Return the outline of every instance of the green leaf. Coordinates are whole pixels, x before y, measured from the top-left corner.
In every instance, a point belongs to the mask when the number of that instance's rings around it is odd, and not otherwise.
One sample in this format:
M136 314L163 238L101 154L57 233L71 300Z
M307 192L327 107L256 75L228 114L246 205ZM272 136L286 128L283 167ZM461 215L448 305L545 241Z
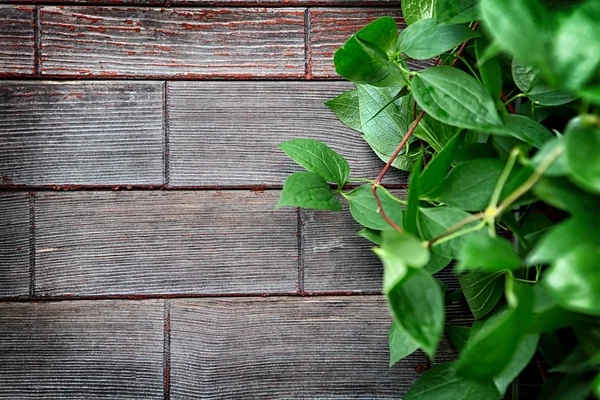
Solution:
M490 273L479 271L475 271L458 277L459 282L473 316L477 319L483 318L496 306L504 291L504 284L503 273L499 272L494 273Z
M429 163L423 172L420 180L421 186L422 197L426 198L432 195L443 183L455 155L455 149L457 145L462 142L462 137L459 135L455 135L448 143Z
M480 19L480 13L479 6L480 0L437 0L435 6L435 13L438 23L454 24L458 24L472 22Z
M446 333L456 349L458 353L461 353L466 346L469 337L469 333L471 329L470 327L456 326L446 326Z
M435 4L435 0L404 0L402 3L402 14L405 20L408 25L412 24L420 20L430 18L434 16Z
M530 362L536 351L539 340L539 335L526 335L517 348L510 362L506 366L502 372L494 377L494 382L502 395L505 394L508 387L512 382Z
M552 266L544 275L542 281L551 296L564 308L585 314L600 316L600 275L597 262L600 258L600 241L593 245L585 243L573 248L554 262Z
M275 208L287 206L296 206L313 209L337 211L342 211L342 204L334 197L334 193L331 189L326 181L318 174L311 172L295 172L286 179L280 199Z
M524 93L528 93L538 81L540 72L538 68L535 68L521 61L517 58L514 58L511 65L511 71L513 79L517 87Z
M345 158L322 143L318 141L310 139L295 139L278 144L279 148L284 151L287 155L299 164L311 172L317 173L323 178L328 181L337 183L340 187L345 184L349 176L350 168Z
M421 162L416 163L410 178L408 189L408 198L404 220L404 227L405 231L415 234L418 234L417 223L418 212L421 194L420 183Z
M495 101L499 101L502 90L502 69L500 63L499 57L492 57L486 60L482 60L485 50L486 40L483 38L479 38L476 42L475 48L477 61L483 85Z
M404 400L499 400L501 397L492 380L480 382L462 377L455 374L453 362L447 362L433 367L420 377L411 387L404 397Z
M472 215L457 208L447 207L437 207L435 208L420 208L418 215L418 226L421 237L426 240L430 241L442 234L462 220ZM455 259L458 258L464 240L471 235L481 234L481 232L473 232L435 245L431 247L432 252L436 253L442 256ZM474 222L465 226L465 228L473 227L478 222Z
M479 36L479 34L473 31L465 25L437 25L435 18L429 18L418 21L409 26L401 32L397 48L411 58L416 59L428 59L434 57L452 49L466 40Z
M535 285L536 301L531 325L529 331L531 333L544 333L575 325L582 322L582 315L565 309L559 306L555 299L551 297L544 285Z
M577 373L581 373L600 369L600 352L593 354L589 354L585 350L583 346L577 346L562 363L552 369L550 372Z
M594 218L598 213L598 207L599 201L597 197L585 192L574 185L566 179L562 178L542 178L533 189L534 194L547 203L555 207L566 211L573 215L579 216L583 218Z
M419 346L402 327L399 323L395 321L390 328L389 337L390 361L390 368L392 366L402 359L408 356L418 349Z
M411 234L403 232L391 231L386 231L382 233L382 242L381 249L385 250L386 254L393 254L405 264L409 266L419 268L423 267L429 262L430 256L429 251L424 247L422 242L418 238Z
M528 93L528 97L537 105L548 106L558 106L566 104L571 102L577 98L577 96L559 89L554 89L549 87L542 84L538 84Z
M546 160L550 154L557 150L557 146L564 146L564 138L555 138L550 140L535 154L531 160L532 168L536 168ZM544 176L562 176L568 174L568 165L566 156L564 151L559 156L545 172Z
M381 216L378 212L377 204L372 192L372 185L368 184L358 187L346 195L350 205L350 211L354 219L359 223L365 227L376 230L394 230ZM401 227L403 223L403 211L399 200L393 196L385 189L378 187L377 193L385 213L391 220Z
M566 158L569 166L570 172L569 176L576 184L584 189L596 194L600 194L600 127L596 126L569 130L565 136Z
M331 100L325 102L325 105L331 109L336 115L340 121L350 128L362 133L362 128L360 119L358 91L354 89L343 93Z
M381 234L382 232L378 230L374 230L369 228L363 228L363 229L356 233L356 236L362 237L370 241L375 244L380 245L382 241Z
M500 126L502 122L496 110L495 102L485 88L472 77L459 69L446 66L427 68L419 72L414 76L412 84L413 96L423 110L436 119L447 124L469 129L486 129L496 126Z
M491 237L487 235L470 236L465 240L461 250L460 261L456 269L457 272L463 272L467 270L474 270L478 269L487 272L497 272L505 270L513 270L521 266L521 260L514 250L511 243L503 239L496 237Z
M485 209L489 203L495 186L501 174L504 167L504 161L497 159L477 159L462 163L455 167L448 175L443 185L437 194L436 199L450 206L457 207L467 211L477 211Z
M594 374L590 373L585 374L571 374L551 375L550 378L555 378L559 380L555 385L551 386L546 383L540 393L540 399L559 400L588 400L594 385ZM551 387L548 392L547 387Z
M343 45L337 50L334 56L334 62L337 73L347 79L356 83L381 84L396 86L404 85L404 79L398 67L390 59L396 52L398 37L397 25L394 19L390 17L382 17L370 23L354 35Z
M572 101L577 97L560 89L552 88L540 83L540 72L539 68L535 68L516 58L513 60L511 70L514 82L521 91L526 94L536 104L546 106L559 106Z
M391 251L388 248L373 248L373 252L378 255L382 262L384 267L383 286L383 293L388 296L391 291L404 280L409 271L409 269L402 257L399 257L397 252Z
M505 136L511 136L516 138L537 148L541 148L547 143L556 138L549 130L542 125L527 117L516 114L510 114L505 117L503 126L491 129L489 131L495 134Z
M414 339L430 358L434 358L437 346L442 334L444 323L444 301L440 287L436 281L429 273L422 269L411 269L410 273L397 285L389 292L388 297L389 304L396 320L410 336Z
M433 252L430 252L430 260L428 264L423 268L432 274L434 274L440 271L450 264L452 260L451 258L444 257L437 254Z
M458 128L442 123L432 118L425 114L414 131L413 135L425 141L437 152L441 152L457 132Z
M534 303L534 298L532 288L523 284L514 283L514 295L516 302L512 307L490 318L477 333L471 337L457 364L457 374L477 380L488 380L502 374L512 361L518 348L523 340L527 331Z

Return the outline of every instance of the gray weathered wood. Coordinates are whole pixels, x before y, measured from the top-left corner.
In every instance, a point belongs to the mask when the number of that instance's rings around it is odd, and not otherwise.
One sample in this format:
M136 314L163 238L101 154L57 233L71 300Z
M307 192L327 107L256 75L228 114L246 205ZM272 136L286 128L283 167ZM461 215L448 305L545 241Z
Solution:
M171 307L171 398L175 400L197 398L234 398L238 399L257 398L337 398L400 398L419 375L416 370L426 366L425 356L419 351L390 370L387 344L390 319L385 302L380 296L347 296L349 297L200 299L173 301Z
M29 284L30 272L29 268L30 228L29 195L25 193L0 193L0 297L29 296Z
M196 6L213 7L266 6L288 7L292 6L337 6L342 7L394 5L400 6L400 0L60 0L60 4L82 4L86 5L95 4L101 4L115 6L129 5L162 6ZM28 0L27 4L56 4L57 0ZM25 2L22 0L3 0L4 3L15 3L19 4Z
M31 75L35 73L35 63L34 59L35 49L34 26L34 17L35 7L31 6L20 6L0 5L0 76L12 76Z
M163 345L164 341L163 300L145 301L91 301L36 303L0 303L0 399L19 399L163 399Z
M48 185L79 184L104 184L108 185L151 184L163 184L163 129L162 88L159 82L130 83L120 82L10 82L0 84L0 176L4 177L3 184Z
M36 293L41 296L54 295L169 294L284 293L296 293L298 275L297 218L295 209L273 210L280 193L273 191L258 192L246 191L205 191L201 192L173 191L101 191L103 192L38 193L36 201Z
M352 177L376 177L384 163L379 160L358 132L345 127L323 103L353 86L342 82L181 82L168 83L169 149L170 184L174 186L191 185L281 185L291 172L303 170L276 147L280 142L300 137L321 140L346 157L350 161ZM390 170L386 183L405 183L407 174Z
M298 78L305 76L304 27L304 9L259 9L255 8L239 9L180 9L87 7L48 7L41 10L42 72L43 76L150 77L178 77L211 78L220 77L244 79L258 77Z
M352 35L358 31L368 23L383 16L390 16L395 18L401 30L406 26L401 13L401 7L395 8L347 9L320 8L310 9L310 30L308 54L309 76L317 78L340 78L335 71L333 64L333 57L336 50ZM418 69L431 64L427 61L410 61L411 67Z

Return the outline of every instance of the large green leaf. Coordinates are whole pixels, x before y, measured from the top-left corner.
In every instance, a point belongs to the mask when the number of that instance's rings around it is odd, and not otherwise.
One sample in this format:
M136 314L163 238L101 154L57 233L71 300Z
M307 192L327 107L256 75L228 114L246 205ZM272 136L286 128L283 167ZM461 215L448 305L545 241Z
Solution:
M348 193L347 198L349 202L351 214L356 221L365 227L376 230L393 230L393 228L383 219L378 211L378 207L372 192L372 186L368 184L359 187ZM385 213L391 220L401 227L403 223L403 211L400 202L383 188L378 188L377 193Z
M339 95L335 98L326 102L325 105L329 107L344 124L352 129L362 133L362 128L360 118L358 93L356 89L352 89Z
M444 301L440 287L436 281L429 273L422 269L411 269L410 273L388 293L388 302L396 320L409 335L414 339L430 358L434 358L437 346L442 334L444 323Z
M337 50L334 56L334 62L337 73L349 80L357 83L382 84L396 86L404 84L404 79L398 67L390 59L396 52L398 37L397 25L394 19L390 17L382 17L370 23L354 35L343 45Z
M479 271L475 271L470 273L463 275L458 278L461 287L473 316L477 319L483 318L496 306L504 291L504 284L503 273L499 272L494 273L490 273Z
M513 357L504 369L504 370L494 377L494 382L502 395L504 395L508 387L512 382L530 362L536 351L539 340L539 335L531 334L525 336L514 352Z
M472 236L466 239L462 247L457 268L457 272L462 272L466 270L480 270L488 272L496 272L515 269L521 266L521 260L513 248L512 244L504 239L487 235Z
M569 177L579 186L595 194L600 194L600 127L596 126L595 127L579 128L569 130L565 136L566 156L570 171Z
M457 24L471 22L480 19L480 13L479 6L480 0L437 0L435 6L435 14L438 23Z
M402 3L402 13L405 20L408 25L412 24L420 20L430 18L434 16L435 6L436 0L404 0Z
M341 186L345 184L349 176L350 168L344 157L331 149L326 145L318 141L310 139L295 139L278 144L279 148L283 150L287 155L299 164L311 172L317 173L327 181L334 182Z
M413 59L428 59L434 57L452 49L466 40L479 36L479 34L471 30L465 25L437 25L435 18L431 18L421 20L411 25L402 31L399 38L398 49Z
M423 172L420 180L420 185L421 195L426 198L434 194L443 183L456 153L455 149L457 145L461 143L462 139L461 135L457 135L448 142L448 143L429 163Z
M550 269L544 274L542 282L547 289L549 294L564 308L585 314L600 316L600 275L598 265L600 258L600 241L595 244L582 244L572 249L555 261Z
M448 175L443 185L437 194L436 199L450 206L457 207L467 211L477 211L485 209L489 203L495 186L501 174L504 167L504 161L497 159L477 159L462 163L455 167Z
M436 365L420 377L411 387L404 397L404 400L495 400L501 398L500 394L491 380L481 382L462 377L455 374L453 361Z
M324 178L317 174L312 172L295 172L286 179L280 199L275 208L287 206L296 206L313 209L337 211L342 211L342 204L335 198L333 192Z
M416 74L413 79L412 86L413 95L419 106L435 119L447 124L469 129L487 129L503 124L496 110L495 102L485 88L472 77L459 69L446 66L427 68Z
M509 309L495 315L485 322L482 328L472 336L463 351L457 364L457 374L477 380L488 380L502 374L512 361L518 348L526 335L534 303L533 289L525 285L515 283L513 296L516 300L516 304L511 304Z
M389 336L390 362L390 368L400 360L408 356L418 349L419 346L402 327L398 322L394 321L390 329Z
M491 129L490 132L498 135L507 136L511 136L523 141L537 148L541 148L549 141L555 138L549 130L542 125L530 118L516 114L510 114L505 117L503 126Z

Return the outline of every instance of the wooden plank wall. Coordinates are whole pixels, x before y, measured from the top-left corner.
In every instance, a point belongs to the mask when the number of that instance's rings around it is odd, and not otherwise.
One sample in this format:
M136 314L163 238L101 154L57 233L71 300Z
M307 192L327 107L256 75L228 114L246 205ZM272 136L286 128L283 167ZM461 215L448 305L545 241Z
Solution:
M347 212L329 213L293 209L273 210L285 177L299 168L275 147L279 142L300 136L322 140L349 158L353 177L374 177L383 165L356 132L344 127L322 103L351 87L335 76L331 57L337 46L369 20L391 14L404 26L397 0L3 0L0 5L0 399L55 398L185 399L190 398L399 398L430 363L420 351L389 370L386 332L391 322L380 292L382 268L365 241L354 236L359 228ZM401 196L407 175L396 171L385 178ZM447 342L441 350L440 361L455 356ZM459 322L464 312L457 308L449 317Z

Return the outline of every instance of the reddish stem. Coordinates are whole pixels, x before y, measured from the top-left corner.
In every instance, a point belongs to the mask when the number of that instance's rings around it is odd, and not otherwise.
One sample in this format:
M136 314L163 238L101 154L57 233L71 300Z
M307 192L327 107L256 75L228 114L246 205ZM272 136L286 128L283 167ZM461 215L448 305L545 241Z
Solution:
M538 357L536 353L534 357L537 365L543 382L545 382L546 378L542 367Z
M509 113L514 114L515 112L515 110L512 104L508 103L509 99L507 97L504 93L505 92L501 92L501 97L503 101L504 101L509 112Z

